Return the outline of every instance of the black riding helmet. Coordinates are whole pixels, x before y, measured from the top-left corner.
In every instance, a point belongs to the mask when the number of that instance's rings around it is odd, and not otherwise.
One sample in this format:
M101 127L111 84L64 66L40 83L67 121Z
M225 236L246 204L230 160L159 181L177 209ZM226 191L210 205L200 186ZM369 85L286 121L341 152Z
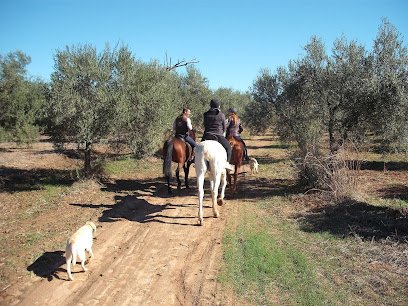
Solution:
M216 99L211 99L210 103L210 107L213 108L219 108L220 106L220 104L218 100Z

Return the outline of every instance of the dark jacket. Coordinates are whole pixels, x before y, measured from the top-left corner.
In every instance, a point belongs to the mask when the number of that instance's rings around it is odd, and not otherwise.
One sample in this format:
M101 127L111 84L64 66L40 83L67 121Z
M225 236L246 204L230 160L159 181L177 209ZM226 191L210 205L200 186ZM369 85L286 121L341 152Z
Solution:
M225 115L218 109L214 108L210 108L207 112L204 113L204 125L205 129L204 133L209 133L211 134L223 136L224 133L226 129L226 122Z
M178 135L187 135L188 131L187 122L187 120L185 116L181 115L182 116L178 116L175 121L175 134Z

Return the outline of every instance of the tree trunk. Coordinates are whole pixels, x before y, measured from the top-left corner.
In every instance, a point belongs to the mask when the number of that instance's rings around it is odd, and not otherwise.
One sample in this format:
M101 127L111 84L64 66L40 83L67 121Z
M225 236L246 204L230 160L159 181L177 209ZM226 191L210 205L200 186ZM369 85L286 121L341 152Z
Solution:
M85 175L87 178L90 177L91 173L91 142L86 142L85 152L84 161L84 169Z

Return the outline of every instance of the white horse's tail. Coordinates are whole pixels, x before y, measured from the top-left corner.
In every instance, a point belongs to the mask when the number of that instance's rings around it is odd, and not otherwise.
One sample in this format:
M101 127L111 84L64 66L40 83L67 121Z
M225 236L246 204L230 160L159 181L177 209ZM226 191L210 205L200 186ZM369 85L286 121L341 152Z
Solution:
M205 160L204 151L204 145L200 143L196 145L195 150L195 166L197 178L200 175L204 175L206 172L208 167L207 166L207 161Z

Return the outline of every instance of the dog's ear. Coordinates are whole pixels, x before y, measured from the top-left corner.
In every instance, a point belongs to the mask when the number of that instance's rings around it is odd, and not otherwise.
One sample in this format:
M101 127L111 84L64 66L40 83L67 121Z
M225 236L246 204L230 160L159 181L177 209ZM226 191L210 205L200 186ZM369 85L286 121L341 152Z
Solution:
M96 230L96 225L91 221L87 221L86 224L88 224L92 229L94 233Z

